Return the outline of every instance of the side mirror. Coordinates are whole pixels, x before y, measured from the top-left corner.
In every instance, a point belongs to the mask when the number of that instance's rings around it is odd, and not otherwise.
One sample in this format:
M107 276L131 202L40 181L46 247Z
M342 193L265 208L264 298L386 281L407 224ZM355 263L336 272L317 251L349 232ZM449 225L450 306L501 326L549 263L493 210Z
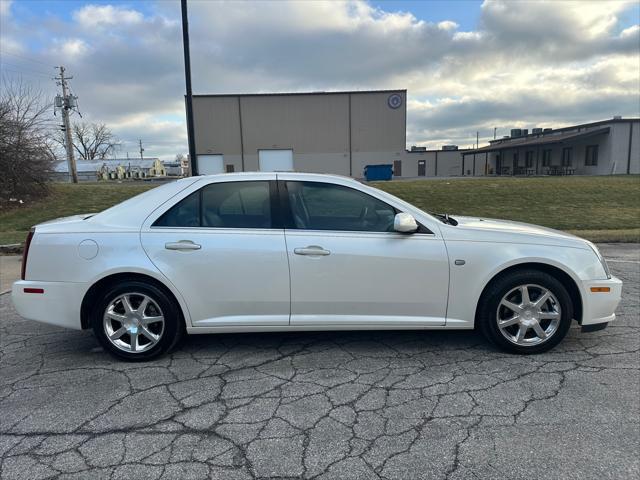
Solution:
M402 233L415 233L418 229L418 225L415 219L411 214L402 212L395 215L394 222L394 231Z

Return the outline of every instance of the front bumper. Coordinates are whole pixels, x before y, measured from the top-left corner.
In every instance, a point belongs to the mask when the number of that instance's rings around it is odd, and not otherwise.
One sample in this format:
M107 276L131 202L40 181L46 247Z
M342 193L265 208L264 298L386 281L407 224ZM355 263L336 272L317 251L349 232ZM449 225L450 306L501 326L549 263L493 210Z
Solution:
M615 320L615 311L621 300L622 290L622 281L615 277L610 278L612 279L585 281L583 283L583 312L581 325L584 326L607 323ZM592 288L600 289L609 287L609 291L601 292L603 291L592 292Z
M12 301L16 310L21 317L28 319L72 329L81 329L80 308L87 287L82 283L60 282L22 281L14 282L12 289Z

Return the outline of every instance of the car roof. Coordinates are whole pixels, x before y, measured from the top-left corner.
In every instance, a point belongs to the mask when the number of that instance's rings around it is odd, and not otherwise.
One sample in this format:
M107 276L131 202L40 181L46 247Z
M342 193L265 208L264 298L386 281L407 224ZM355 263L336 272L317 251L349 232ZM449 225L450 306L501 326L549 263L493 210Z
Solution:
M262 172L257 171L249 171L245 172L224 173L207 175L200 175L196 178L203 179L216 179L241 178L254 179L258 177L272 178L275 174L278 178L294 178L322 179L327 180L329 179L346 180L358 182L352 178L347 176L332 174L312 173L288 171Z

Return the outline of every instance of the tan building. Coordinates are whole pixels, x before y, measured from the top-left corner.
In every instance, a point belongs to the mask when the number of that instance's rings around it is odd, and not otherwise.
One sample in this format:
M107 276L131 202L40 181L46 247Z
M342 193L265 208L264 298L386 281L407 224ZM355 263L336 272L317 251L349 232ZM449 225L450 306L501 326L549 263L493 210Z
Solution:
M365 166L371 164L393 164L396 176L417 176L417 165L403 165L407 162L406 141L406 90L384 90L380 91L356 91L277 94L195 95L193 99L195 141L199 172L203 174L236 171L255 171L292 170L305 172L328 173L362 177Z

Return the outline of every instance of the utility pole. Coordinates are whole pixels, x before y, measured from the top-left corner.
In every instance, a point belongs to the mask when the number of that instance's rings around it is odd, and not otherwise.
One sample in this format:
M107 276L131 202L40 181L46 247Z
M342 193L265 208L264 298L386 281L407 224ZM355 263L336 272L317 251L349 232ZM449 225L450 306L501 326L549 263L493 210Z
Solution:
M493 137L494 141L496 139L497 127L494 127L494 133Z
M181 0L182 27L183 37L184 61L186 89L186 114L189 152L189 158L191 173L194 176L198 175L198 168L196 156L196 152L194 135L193 116L192 93L190 58L189 35L188 25L187 0Z
M143 160L143 155L144 149L142 145L142 141L143 140L139 139L139 145L140 159Z
M58 85L62 86L62 98L56 98L56 107L60 108L62 111L65 135L65 144L67 156L68 169L73 183L78 183L77 169L74 152L71 126L69 116L70 118L70 110L74 108L76 103L75 97L69 94L68 89L67 80L74 78L72 77L64 77L65 68L63 66L59 66L59 77L55 77Z
M479 146L479 133L477 130L476 135L476 148L480 147Z

